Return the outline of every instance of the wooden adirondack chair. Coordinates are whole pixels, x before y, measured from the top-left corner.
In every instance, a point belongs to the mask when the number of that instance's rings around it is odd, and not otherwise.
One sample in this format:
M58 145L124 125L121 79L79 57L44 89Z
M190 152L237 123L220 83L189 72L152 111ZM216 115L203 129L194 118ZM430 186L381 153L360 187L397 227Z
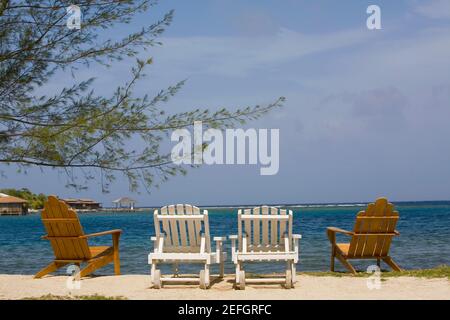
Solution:
M76 212L65 203L54 196L49 196L45 204L41 216L47 235L42 238L50 241L55 257L54 261L37 273L34 278L40 278L49 273L53 272L62 267L68 264L75 264L79 266L82 262L88 265L80 271L80 278L90 274L96 270L114 261L114 268L116 276L120 274L119 248L119 238L122 230L113 230L85 235ZM103 246L88 246L88 238L106 235L112 234L113 243L113 247Z
M205 289L209 287L210 283L210 265L214 263L220 263L220 273L219 277L222 278L224 273L224 263L226 255L222 248L222 244L226 237L213 237L216 244L216 250L213 252L211 248L208 217L208 211L204 209L202 214L199 208L188 204L178 204L162 207L160 213L155 209L154 214L155 236L150 239L154 242L154 251L148 255L148 261L151 266L151 279L154 287L160 289L165 282L199 282L200 288ZM189 277L179 277L178 272L178 264L182 263L192 263L203 264L204 268L200 271L199 278ZM174 277L162 277L157 265L165 263L174 265Z
M287 289L293 287L296 281L296 263L298 262L299 250L299 240L302 235L292 234L293 215L291 210L280 209L273 207L263 206L250 209L238 210L238 235L233 235L229 237L232 241L232 259L236 268L236 287L240 289L245 289L246 283L284 283ZM266 262L269 261L286 261L286 273L284 278L274 278L246 279L243 267L243 263L252 262ZM236 246L236 240L238 240L238 246Z
M389 251L391 243L393 237L400 234L395 229L399 216L398 212L394 210L394 206L385 198L378 198L375 203L369 204L366 210L358 213L353 232L333 227L327 228L327 234L332 246L331 259L331 271L334 271L334 264L335 256L351 273L356 274L356 269L347 261L350 259L376 259L379 267L382 260L396 271L401 271L400 267L397 265L389 255ZM350 243L336 243L336 233L340 233L351 237Z

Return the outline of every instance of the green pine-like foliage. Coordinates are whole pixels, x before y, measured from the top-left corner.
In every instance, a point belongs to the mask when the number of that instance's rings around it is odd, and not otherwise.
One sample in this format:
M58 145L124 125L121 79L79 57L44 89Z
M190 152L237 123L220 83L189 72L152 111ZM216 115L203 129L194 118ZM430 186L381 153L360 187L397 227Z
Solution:
M284 97L275 98L263 105L251 105L224 107L219 100L212 108L207 107L187 106L180 113L170 109L166 103L183 88L185 80L175 81L173 85L160 89L158 83L147 82L150 93L136 94L135 88L145 75L145 70L153 64L152 49L162 44L161 35L172 22L174 10L158 17L151 8L157 4L156 0L107 1L103 0L80 1L46 0L0 0L0 174L5 174L2 170L8 166L17 168L18 173L26 173L29 168L53 169L67 178L66 186L86 190L89 181L107 192L111 183L121 176L127 180L131 190L154 188L176 174L186 174L186 168L173 163L169 153L160 147L173 130L192 127L194 121L202 121L205 128L223 128L239 126L248 121L254 120L283 105ZM107 93L97 94L95 72L86 77L86 69L95 65L112 67L122 60L130 61L130 68ZM69 15L66 8L73 3L77 4L82 12L81 30L69 29L66 24ZM74 83L58 90L54 86L56 73L64 73ZM145 26L139 27L131 23L137 15L147 14L149 18ZM129 24L124 35L116 31L125 24Z
M0 193L3 193L12 196L24 199L24 200L28 201L28 207L32 209L42 209L47 198L47 196L41 193L37 194L33 193L29 189L25 188L19 189L14 189L9 188L5 189L0 189Z

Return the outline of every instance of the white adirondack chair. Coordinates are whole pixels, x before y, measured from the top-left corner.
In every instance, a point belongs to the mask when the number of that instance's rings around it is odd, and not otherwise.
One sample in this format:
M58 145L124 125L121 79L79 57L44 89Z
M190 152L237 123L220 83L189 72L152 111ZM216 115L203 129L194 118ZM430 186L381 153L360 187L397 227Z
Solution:
M232 242L232 259L236 267L236 286L240 289L245 289L245 283L285 283L286 288L292 288L296 281L296 263L298 262L299 250L299 240L302 235L292 234L293 215L291 210L280 209L273 207L263 206L250 209L238 210L238 235L233 235L229 237ZM266 262L269 261L286 261L286 275L282 278L260 278L246 279L242 264L249 262ZM236 239L239 243L236 247Z
M151 280L155 288L161 288L164 282L199 282L201 288L204 289L208 288L210 284L210 265L214 263L220 263L220 273L219 277L223 278L224 268L224 263L226 256L222 249L222 244L226 237L213 237L216 244L216 250L213 252L211 248L208 217L208 211L204 209L202 214L199 208L188 204L179 204L162 207L160 213L155 209L154 214L155 236L150 239L154 242L154 252L150 253L148 257L148 261L151 266ZM204 268L199 272L199 278L189 277L179 277L178 272L178 264L191 263L204 264ZM156 265L165 263L174 265L174 276L161 276L161 272Z

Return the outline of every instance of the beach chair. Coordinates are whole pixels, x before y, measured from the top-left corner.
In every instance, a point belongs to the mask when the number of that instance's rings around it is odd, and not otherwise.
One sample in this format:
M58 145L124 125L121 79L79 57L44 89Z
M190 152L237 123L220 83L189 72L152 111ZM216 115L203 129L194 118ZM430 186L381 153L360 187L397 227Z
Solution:
M188 204L176 204L162 207L159 213L156 209L154 215L155 236L150 238L154 243L154 251L148 255L148 263L151 264L151 280L154 288L160 288L166 283L198 282L202 289L208 288L211 282L210 269L210 264L220 264L220 273L219 278L223 278L224 272L224 262L227 256L223 250L223 241L227 238L223 237L214 237L213 239L216 243L216 250L212 252L209 228L208 215L208 211L204 209L202 214L199 208ZM180 277L178 273L178 265L188 263L201 264L205 265L199 273L199 277ZM174 276L162 276L161 271L157 268L158 264L172 264L174 268Z
M334 271L334 263L336 257L351 273L356 274L354 267L350 264L348 260L353 259L376 259L379 267L382 260L391 267L394 271L401 271L401 269L389 255L389 251L391 243L393 237L400 234L395 229L399 216L398 212L394 210L394 206L385 198L378 198L375 203L369 204L366 210L358 213L356 219L353 231L347 231L339 228L331 227L327 228L327 234L331 244L331 271ZM352 237L349 243L336 243L336 234L339 233Z
M54 261L37 273L34 278L40 278L49 273L53 272L62 267L69 264L74 264L78 266L82 263L87 263L87 266L82 269L79 274L80 278L88 275L100 268L114 261L114 270L116 275L120 275L119 244L119 238L122 230L113 230L85 235L76 212L72 209L63 201L54 196L49 196L42 211L41 216L47 235L42 238L50 241L55 256ZM113 246L89 246L87 239L104 235L112 235Z
M292 288L296 281L296 263L298 262L299 250L299 240L302 235L292 234L293 218L292 210L279 209L274 207L263 206L250 209L238 210L238 235L233 235L229 237L232 242L232 259L236 268L235 275L236 287L239 289L245 289L246 283L284 283L286 288ZM268 262L271 261L286 261L286 270L284 278L259 278L247 279L243 268L243 264L249 262ZM236 240L238 244L236 247Z

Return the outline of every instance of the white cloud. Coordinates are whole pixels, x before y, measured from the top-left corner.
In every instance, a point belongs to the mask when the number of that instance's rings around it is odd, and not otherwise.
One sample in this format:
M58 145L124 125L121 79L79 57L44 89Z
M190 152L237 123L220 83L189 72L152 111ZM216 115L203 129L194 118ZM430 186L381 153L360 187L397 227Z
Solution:
M254 37L202 37L168 38L163 39L164 47L156 54L157 62L163 64L168 63L174 68L183 70L188 74L210 74L226 76L244 76L256 69L262 69L273 68L280 64L284 63L310 55L350 46L368 41L372 38L373 34L369 34L363 30L350 30L326 34L320 34L308 35L286 29L280 29L278 33L274 35Z
M450 29L442 28L440 29L427 29L421 30L408 37L382 38L363 46L359 46L352 51L340 56L335 56L331 70L326 74L319 74L315 77L306 80L309 86L343 92L350 89L365 90L378 87L393 86L401 88L408 88L412 91L433 84L445 83L449 81L448 72L450 65L450 41Z

